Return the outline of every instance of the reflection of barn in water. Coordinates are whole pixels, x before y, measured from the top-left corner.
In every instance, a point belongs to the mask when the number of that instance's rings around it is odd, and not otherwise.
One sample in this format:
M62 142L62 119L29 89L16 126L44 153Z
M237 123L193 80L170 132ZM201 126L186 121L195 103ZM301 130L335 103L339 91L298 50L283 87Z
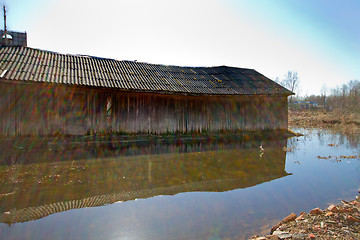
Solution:
M183 67L160 65L83 56L68 55L24 47L0 46L0 135L10 136L15 135L43 135L62 134L79 135L108 132L127 133L165 133L186 132L251 131L269 129L287 129L287 96L292 93L254 70L230 67Z
M260 142L252 141L222 144L218 143L207 145L198 143L194 145L190 143L186 148L182 145L167 145L165 152L161 154L151 154L152 150L159 151L157 146L148 146L144 149L138 149L139 152L148 152L144 155L125 156L117 157L103 157L103 155L110 156L114 148L100 151L97 157L85 155L89 149L79 146L78 150L83 153L83 159L80 154L72 156L67 156L67 161L62 161L60 154L51 155L51 162L32 162L28 159L42 158L39 151L26 150L21 160L27 164L3 165L0 175L2 183L0 200L1 222L11 223L28 221L41 218L51 214L77 208L100 206L120 201L125 201L162 195L172 195L184 192L203 191L212 191L219 192L250 187L268 181L283 177L288 175L285 170L285 159L286 153L282 150L286 145L286 140ZM49 150L45 150L43 158L49 157ZM265 153L259 148L260 144L265 149Z

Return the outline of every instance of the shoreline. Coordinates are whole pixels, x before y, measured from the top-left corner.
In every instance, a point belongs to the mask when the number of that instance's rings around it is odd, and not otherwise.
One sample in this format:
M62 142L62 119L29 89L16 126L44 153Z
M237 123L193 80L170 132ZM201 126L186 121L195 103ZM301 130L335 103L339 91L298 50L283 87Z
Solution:
M326 209L315 208L308 213L301 212L298 217L294 212L286 217L277 224L271 228L268 235L260 236L256 235L250 238L252 240L267 240L290 239L304 240L313 239L360 239L360 196L356 196L352 201L341 201L341 203L336 205L331 205ZM313 109L309 110L289 110L289 128L303 128L307 129L316 128L324 129L345 134L360 134L360 115L356 113L348 113L344 114L338 111L329 112L319 109Z
M360 197L358 196L353 200L348 202L346 201L341 201L341 204L335 205L331 204L328 208L323 210L319 208L312 209L308 214L303 212L298 216L294 213L292 213L279 222L279 223L271 228L269 235L263 236L254 236L249 240L266 240L289 239L305 240L310 239L339 239L343 240L348 239L360 239Z

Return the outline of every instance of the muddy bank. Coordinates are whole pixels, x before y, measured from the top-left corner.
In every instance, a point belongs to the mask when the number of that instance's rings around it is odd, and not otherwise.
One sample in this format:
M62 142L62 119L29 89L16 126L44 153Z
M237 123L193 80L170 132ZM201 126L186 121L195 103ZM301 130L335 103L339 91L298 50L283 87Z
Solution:
M289 128L297 128L295 127L303 128L322 128L350 134L360 134L360 114L351 112L345 113L338 111L327 111L320 109L311 109L309 110L289 110Z
M354 200L349 202L343 201L338 205L330 205L327 209L323 210L318 208L311 210L310 213L302 213L298 216L293 213L286 217L275 226L271 230L269 235L260 237L261 236L255 236L250 239L253 240L265 240L288 239L296 239L300 240L315 239L360 239L360 197L358 197Z

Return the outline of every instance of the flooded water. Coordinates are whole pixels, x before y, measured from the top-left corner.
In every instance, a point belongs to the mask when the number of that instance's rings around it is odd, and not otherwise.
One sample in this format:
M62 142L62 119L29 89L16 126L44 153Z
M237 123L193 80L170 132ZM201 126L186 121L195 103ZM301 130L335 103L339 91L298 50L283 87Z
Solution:
M252 141L170 144L122 144L114 142L73 142L32 144L6 141L1 141L0 164L0 239L182 239L245 239L254 234L266 234L273 225L292 212L299 213L317 207L325 208L331 203L338 203L342 200L349 200L357 195L360 185L360 136L347 136L316 130L310 131L296 128L295 132L302 132L304 136L284 139Z

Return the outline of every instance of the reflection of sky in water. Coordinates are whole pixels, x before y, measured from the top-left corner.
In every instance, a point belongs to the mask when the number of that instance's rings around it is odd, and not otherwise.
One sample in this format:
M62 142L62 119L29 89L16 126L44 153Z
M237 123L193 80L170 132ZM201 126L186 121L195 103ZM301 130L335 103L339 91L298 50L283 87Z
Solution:
M340 199L348 200L355 196L360 185L360 159L344 159L340 162L336 162L331 159L320 159L316 156L335 156L360 154L359 147L353 148L342 136L321 134L315 131L304 136L289 139L287 148L294 150L287 153L285 169L290 175L250 187L222 192L185 192L170 196L158 196L132 201L121 202L99 207L76 209L58 213L33 221L8 225L0 223L0 234L11 239L24 239L28 237L32 239L196 239L219 239L219 237L248 236L269 228L284 217L292 212L299 213L317 207L326 208L330 202L338 203ZM267 150L265 146L265 157Z
M299 138L290 139L289 142L294 142L296 151L287 155L286 171L294 174L286 180L286 184L294 187L292 197L301 199L305 197L309 199L310 204L306 204L307 201L301 204L302 201L298 201L303 207L305 211L314 206L318 206L324 208L331 202L337 203L343 199L351 199L357 194L357 190L360 186L360 159L359 161L360 149L358 145L356 148L350 146L355 144L347 142L343 135L337 134L326 134L326 132L321 133L315 131ZM349 159L339 158L342 156L352 156L356 155L358 159ZM329 159L322 159L317 157L326 157ZM341 161L337 162L336 157ZM360 138L358 135L357 142Z

